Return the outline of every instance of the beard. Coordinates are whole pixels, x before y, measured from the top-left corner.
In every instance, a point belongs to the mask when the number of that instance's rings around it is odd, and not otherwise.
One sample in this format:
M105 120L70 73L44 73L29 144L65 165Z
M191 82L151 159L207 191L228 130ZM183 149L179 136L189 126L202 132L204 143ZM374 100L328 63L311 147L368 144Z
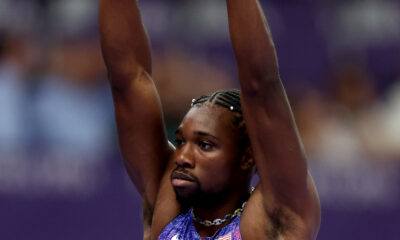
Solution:
M175 188L174 189L176 195L176 199L181 205L183 209L195 208L200 209L211 209L216 207L220 205L226 198L228 194L226 190L203 190L201 183L198 178L191 173L185 169L178 166L173 172L181 172L186 174L190 176L194 183L192 187L188 190L182 191Z

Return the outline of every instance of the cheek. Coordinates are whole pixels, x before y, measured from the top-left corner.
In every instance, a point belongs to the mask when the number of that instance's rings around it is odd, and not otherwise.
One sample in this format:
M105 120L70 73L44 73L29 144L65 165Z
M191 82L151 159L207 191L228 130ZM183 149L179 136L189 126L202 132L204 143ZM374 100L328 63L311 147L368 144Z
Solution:
M220 157L221 158L208 159L207 163L201 166L201 173L200 178L201 186L202 190L207 191L211 190L218 191L224 188L232 182L233 172L233 167L235 163L232 159L228 159Z

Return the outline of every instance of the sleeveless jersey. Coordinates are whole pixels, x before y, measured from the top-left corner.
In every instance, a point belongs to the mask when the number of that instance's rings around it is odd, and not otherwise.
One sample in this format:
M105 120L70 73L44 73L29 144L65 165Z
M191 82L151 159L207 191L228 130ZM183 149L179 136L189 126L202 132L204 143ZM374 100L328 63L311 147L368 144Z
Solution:
M193 226L192 217L189 209L189 211L180 215L167 225L158 238L158 240L242 240L239 229L239 224L241 215L238 216L229 224L216 232L216 234L212 237L201 238L195 229L194 224Z

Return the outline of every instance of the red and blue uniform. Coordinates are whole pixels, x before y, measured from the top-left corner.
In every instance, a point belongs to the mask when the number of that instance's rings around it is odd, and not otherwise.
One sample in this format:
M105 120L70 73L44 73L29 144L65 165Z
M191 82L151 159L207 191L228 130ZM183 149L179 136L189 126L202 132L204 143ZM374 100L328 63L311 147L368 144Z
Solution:
M192 221L192 216L190 211L187 212L180 215L167 225L160 235L158 240L240 240L242 239L240 234L239 225L241 215L238 216L229 224L217 231L213 237L206 237L204 238L200 237L195 228Z

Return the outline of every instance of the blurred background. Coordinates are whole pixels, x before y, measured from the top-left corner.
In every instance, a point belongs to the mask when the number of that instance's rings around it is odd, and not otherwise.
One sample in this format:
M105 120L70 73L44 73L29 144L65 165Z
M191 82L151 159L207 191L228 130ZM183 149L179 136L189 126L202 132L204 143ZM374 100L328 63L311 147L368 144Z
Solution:
M90 239L141 239L142 235L140 198L126 175L118 150L112 102L99 47L97 27L97 0L0 0L0 239L10 240L31 239L83 240ZM337 1L299 1L263 0L262 4L269 20L276 44L282 78L287 90L306 149L310 168L318 189L322 206L322 222L318 240L376 239L395 240L400 236L400 80L400 2L393 0ZM213 0L146 0L139 3L153 45L154 78L161 94L169 135L173 132L190 105L192 98L221 88L238 87L235 61L229 40L225 2Z

